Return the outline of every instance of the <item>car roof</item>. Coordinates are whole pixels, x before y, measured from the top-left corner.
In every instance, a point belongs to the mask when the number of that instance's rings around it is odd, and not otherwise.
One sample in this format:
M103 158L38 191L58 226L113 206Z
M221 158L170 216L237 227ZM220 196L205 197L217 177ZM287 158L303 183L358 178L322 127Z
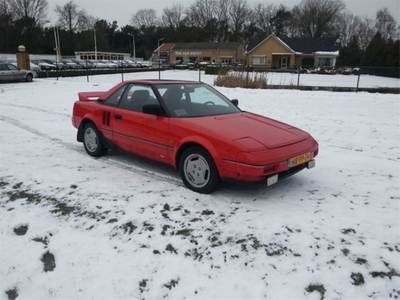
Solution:
M133 80L129 80L125 81L125 83L146 84L187 84L204 84L204 83L199 81L179 80L172 80L160 79L162 80L156 79L137 79Z

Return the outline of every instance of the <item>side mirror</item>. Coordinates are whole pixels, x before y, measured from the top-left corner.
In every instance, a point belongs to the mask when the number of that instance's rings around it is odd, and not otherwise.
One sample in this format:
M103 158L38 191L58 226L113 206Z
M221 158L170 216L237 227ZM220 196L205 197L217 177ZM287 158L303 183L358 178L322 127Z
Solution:
M235 104L233 105L237 106L239 105L239 100L238 99L234 99L230 101L233 103L231 104Z
M160 105L158 104L147 104L143 106L143 113L148 114L149 114L157 116L163 116L164 114L162 110Z

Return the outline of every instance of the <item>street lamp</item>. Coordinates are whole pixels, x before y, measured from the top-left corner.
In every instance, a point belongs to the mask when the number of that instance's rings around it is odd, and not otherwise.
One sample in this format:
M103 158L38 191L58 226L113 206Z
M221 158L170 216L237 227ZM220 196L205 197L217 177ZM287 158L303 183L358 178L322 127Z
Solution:
M162 38L158 40L158 59L160 59L160 41L164 40L164 38Z
M160 70L160 62L161 64L160 57L160 41L164 40L164 38L162 38L158 40L158 60L159 68L158 66L159 70L159 80L161 76L160 73L161 75Z
M56 61L57 67L61 67L59 65L59 63L61 60L60 41L59 34L59 27L53 27L54 33L55 42L55 46L54 50L56 51Z
M134 60L132 61L136 62L136 52L135 47L136 49L135 44L135 39L133 34L132 33L128 33L129 36L132 36L133 40L133 54Z
M97 62L97 47L96 34L96 30L97 29L93 28L94 32L94 39L95 53L95 59Z

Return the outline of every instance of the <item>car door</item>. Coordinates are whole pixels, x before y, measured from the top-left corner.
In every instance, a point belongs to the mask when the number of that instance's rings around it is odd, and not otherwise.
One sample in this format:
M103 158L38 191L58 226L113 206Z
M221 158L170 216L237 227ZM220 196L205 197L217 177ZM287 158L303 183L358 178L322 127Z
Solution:
M131 152L157 160L168 163L168 138L169 118L165 117L152 115L143 113L142 107L147 104L157 104L158 101L150 85L146 85L130 84L126 90L118 106L114 109L113 126L113 134L114 142L124 150Z
M8 68L10 69L11 73L11 80L15 81L18 80L25 80L26 72L27 71L23 71L14 65L12 64L8 64Z
M9 69L7 64L0 64L0 80L3 81L8 81L12 80L12 73L10 69Z

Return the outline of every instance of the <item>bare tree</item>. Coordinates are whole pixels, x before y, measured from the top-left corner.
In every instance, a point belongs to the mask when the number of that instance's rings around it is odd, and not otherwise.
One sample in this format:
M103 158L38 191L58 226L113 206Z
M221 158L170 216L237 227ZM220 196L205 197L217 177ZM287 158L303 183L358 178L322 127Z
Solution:
M75 1L69 1L63 6L58 6L57 4L55 11L58 15L58 25L62 28L71 33L79 32L88 28L88 15L84 9L79 9L78 5L73 2Z
M36 26L42 26L46 23L48 4L47 0L8 0L8 5L14 20L26 18L30 18L34 21Z
M234 40L238 41L241 40L241 34L244 30L246 23L250 21L251 10L246 0L231 0L229 12L230 18L230 27L232 35Z
M384 40L392 39L396 37L396 22L393 17L389 12L387 8L385 7L377 12L376 16L376 20L375 27L376 29L381 35Z
M258 5L257 3L253 9L252 18L252 19L257 28L261 31L266 34L270 34L272 33L271 24L271 20L275 15L277 11L277 7L276 6L272 4L258 3Z
M338 27L340 35L341 43L342 46L347 46L353 38L354 37L358 39L358 35L360 30L361 18L350 13L344 12L339 17Z
M182 4L178 3L179 4L173 4L171 8L167 7L163 9L162 22L163 26L174 28L178 28L181 22L184 18L184 8Z
M290 34L293 21L291 12L288 8L281 4L277 9L274 16L270 19L270 27L272 31L272 33L276 35L277 36L284 37L288 37L292 34Z
M370 42L374 36L375 33L373 27L373 20L369 18L362 18L360 22L359 28L357 34L359 41L360 49L365 50Z
M337 23L337 19L340 14L346 7L342 0L303 0L298 6L294 6L292 13L295 23L299 30L302 36L311 37L331 36L336 34L337 28L334 27Z
M191 25L197 27L205 28L210 21L214 18L214 6L217 5L216 1L214 0L196 0L194 3L189 6L186 10L187 19L190 24Z
M131 22L135 27L140 28L139 29L143 27L149 28L155 26L159 25L159 21L156 12L154 9L141 9L136 12L131 18Z

